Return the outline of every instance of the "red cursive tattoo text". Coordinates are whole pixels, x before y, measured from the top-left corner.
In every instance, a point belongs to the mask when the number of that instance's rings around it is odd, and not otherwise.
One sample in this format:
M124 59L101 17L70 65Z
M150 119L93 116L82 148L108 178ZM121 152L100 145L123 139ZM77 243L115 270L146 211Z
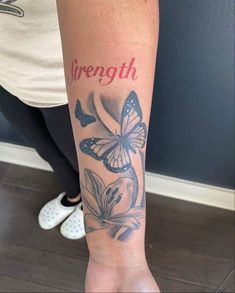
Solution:
M83 77L88 78L98 77L98 81L102 86L106 86L110 84L115 80L113 79L126 79L130 78L135 81L138 77L136 73L136 67L134 66L135 58L132 58L129 63L124 62L121 66L109 66L111 67L97 66L87 65L83 66L79 65L78 60L74 58L71 64L71 69L70 74L67 78L67 81L68 85L72 85L72 83L77 81Z

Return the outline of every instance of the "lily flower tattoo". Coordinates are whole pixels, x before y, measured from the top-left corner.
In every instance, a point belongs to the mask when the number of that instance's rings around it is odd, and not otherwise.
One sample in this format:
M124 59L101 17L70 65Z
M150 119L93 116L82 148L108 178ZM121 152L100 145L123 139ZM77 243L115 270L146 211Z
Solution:
M134 183L132 178L126 177L121 177L114 182L108 185L105 184L98 174L86 168L84 172L85 178L85 186L83 186L83 199L85 204L89 211L89 212L85 214L85 225L87 233L103 229L107 229L110 235L113 227L123 227L128 228L131 230L136 230L140 228L141 224L139 220L144 217L143 207L134 207L132 201L134 189Z

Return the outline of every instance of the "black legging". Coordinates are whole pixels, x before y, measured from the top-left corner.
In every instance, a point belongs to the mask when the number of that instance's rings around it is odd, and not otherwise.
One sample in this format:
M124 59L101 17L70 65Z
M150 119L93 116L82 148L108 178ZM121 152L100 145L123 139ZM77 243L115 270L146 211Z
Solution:
M36 149L40 156L50 164L69 198L76 197L80 192L79 174L78 169L78 164L74 140L69 113L68 105L49 108L38 108L29 106L24 103L0 86L0 110L12 126L21 137L34 148Z

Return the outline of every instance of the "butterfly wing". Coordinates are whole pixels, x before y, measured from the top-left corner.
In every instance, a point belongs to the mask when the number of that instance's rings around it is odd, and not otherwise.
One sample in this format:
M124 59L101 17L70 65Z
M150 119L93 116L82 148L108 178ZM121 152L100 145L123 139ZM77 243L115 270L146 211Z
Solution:
M133 147L141 148L144 147L146 140L147 135L147 131L145 123L141 122L132 130L128 136L128 140L129 144Z
M78 120L79 120L82 127L86 127L87 125L95 122L96 120L96 118L88 114L85 114L82 109L81 104L79 100L78 99L76 104L75 115Z
M80 121L82 118L83 112L82 111L81 104L79 100L77 100L75 111L75 117Z
M142 113L136 93L132 91L127 98L124 104L124 105L121 116L121 135L126 137L126 138L131 146L132 147L136 147L141 148L144 146L147 134L146 124L142 122Z
M128 152L119 140L115 137L106 139L98 138L92 138L84 139L80 144L80 148L83 152L99 161L103 160L105 166L109 170L115 173L123 172L130 168L130 157Z
M123 172L128 170L129 169L131 165L130 156L127 149L124 146L121 142L122 141L118 141L114 148L113 148L108 152L103 161L104 161L104 165L105 165L107 169L115 173Z
M84 119L86 122L86 124L90 124L95 122L96 120L97 119L93 116L88 114L84 114Z
M81 141L80 145L80 149L85 153L88 155L89 155L97 160L103 160L105 159L107 154L118 144L117 140L112 138L105 139L101 138L89 138Z
M137 96L135 92L133 91L131 91L124 104L123 109L121 115L121 135L124 136L129 134L138 123L140 123L142 119L142 113Z

